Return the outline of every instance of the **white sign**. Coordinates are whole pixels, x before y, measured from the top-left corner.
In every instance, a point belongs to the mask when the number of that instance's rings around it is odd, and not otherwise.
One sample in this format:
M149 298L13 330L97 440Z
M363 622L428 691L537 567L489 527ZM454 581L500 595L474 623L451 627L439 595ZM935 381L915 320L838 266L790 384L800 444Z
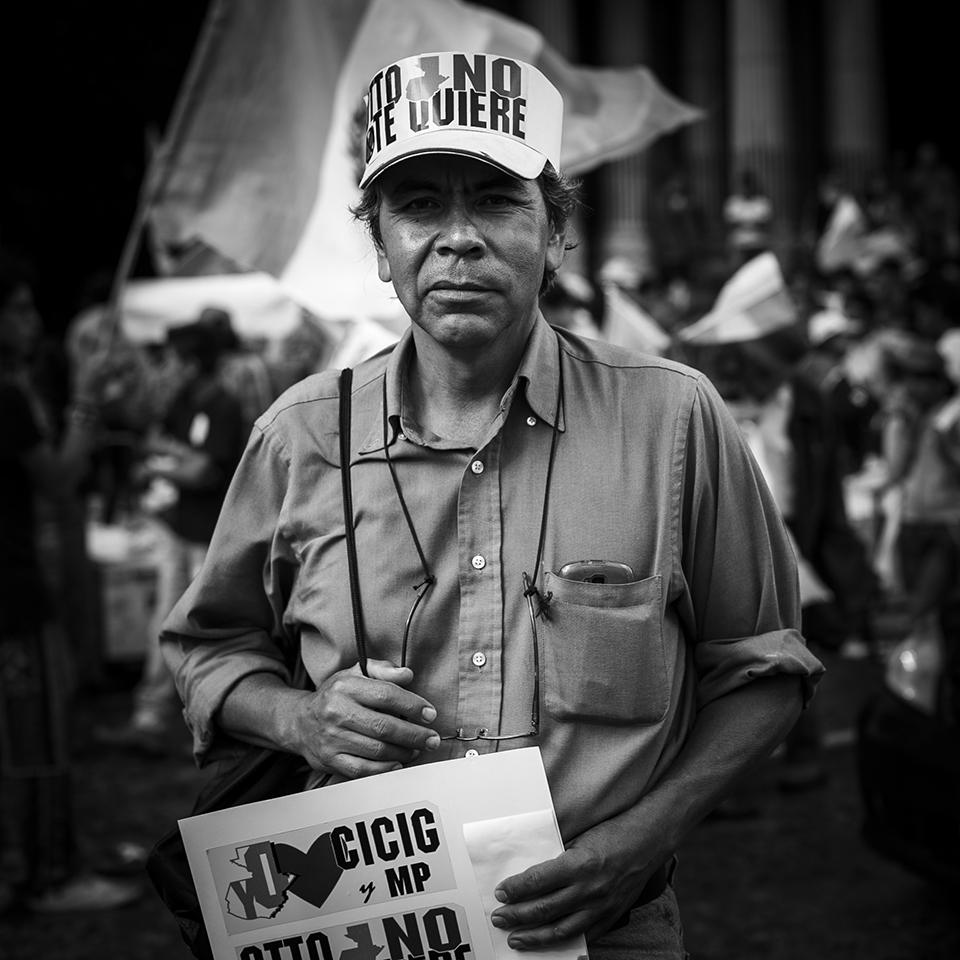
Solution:
M215 960L516 960L521 955L507 947L506 934L490 923L496 885L507 877L560 854L563 848L539 749L528 748L425 765L180 820L180 826ZM576 960L587 953L582 936L548 950L526 950L523 957L549 956L552 960Z

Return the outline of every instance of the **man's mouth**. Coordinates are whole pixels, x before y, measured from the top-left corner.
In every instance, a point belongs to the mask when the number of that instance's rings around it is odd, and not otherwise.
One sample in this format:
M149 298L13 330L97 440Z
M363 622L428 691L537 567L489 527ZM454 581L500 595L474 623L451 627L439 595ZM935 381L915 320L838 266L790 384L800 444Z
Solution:
M466 281L441 281L431 285L430 292L458 293L487 292L490 288L482 284Z

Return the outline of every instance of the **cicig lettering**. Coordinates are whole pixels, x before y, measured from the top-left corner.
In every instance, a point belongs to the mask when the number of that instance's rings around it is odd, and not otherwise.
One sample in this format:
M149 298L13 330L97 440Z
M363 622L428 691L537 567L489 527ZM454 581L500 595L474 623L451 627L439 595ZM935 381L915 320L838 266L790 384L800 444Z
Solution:
M379 862L391 862L402 856L407 857L435 852L440 847L440 838L433 812L426 808L418 808L408 815L402 811L392 816L380 816L371 821L369 825L363 820L356 821L353 825L338 825L331 833L332 843L335 860L342 870L351 870L361 865L372 866Z

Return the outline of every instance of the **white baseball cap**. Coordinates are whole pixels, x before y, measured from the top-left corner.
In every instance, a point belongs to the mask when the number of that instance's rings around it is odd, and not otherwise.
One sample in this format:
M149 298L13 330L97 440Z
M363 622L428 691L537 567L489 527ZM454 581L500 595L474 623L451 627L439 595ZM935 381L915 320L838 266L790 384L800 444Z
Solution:
M807 332L810 343L815 346L819 346L834 337L839 336L857 337L863 332L863 326L860 321L849 317L840 310L831 308L826 308L813 313L807 321Z
M394 164L409 157L436 153L475 157L524 180L538 177L548 162L559 172L563 103L559 92L540 70L523 61L490 53L447 52L422 53L385 66L372 79L365 95L366 119L364 147L365 167L360 183L361 189Z

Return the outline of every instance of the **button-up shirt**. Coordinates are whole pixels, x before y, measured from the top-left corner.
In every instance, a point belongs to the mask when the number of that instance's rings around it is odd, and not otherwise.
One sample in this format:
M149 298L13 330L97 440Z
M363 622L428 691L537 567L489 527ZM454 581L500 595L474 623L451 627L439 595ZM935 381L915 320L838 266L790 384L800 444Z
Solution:
M479 446L469 448L433 435L417 422L403 396L403 374L414 346L409 329L392 352L361 363L354 372L351 465L360 586L369 657L399 662L404 625L424 572L385 457L384 439L424 555L436 579L411 624L406 662L414 672L413 688L437 708L437 732L512 734L529 731L534 684L534 642L521 580L526 571L548 601L538 622L541 714L539 736L501 742L444 740L439 750L421 754L415 764L534 744L540 747L565 840L631 806L668 767L682 746L699 707L759 677L785 672L803 678L808 695L822 668L800 636L796 565L778 510L733 418L706 377L691 368L556 331L540 317L511 384ZM215 744L217 709L240 678L262 670L287 676L279 641L299 633L304 664L315 684L356 662L339 473L337 373L325 371L290 388L257 422L224 504L204 568L166 621L163 638L201 763ZM564 563L587 559L617 560L633 568L632 583L576 583L556 575ZM535 570L543 510L547 510L541 570ZM559 431L548 493L547 473L554 430Z

